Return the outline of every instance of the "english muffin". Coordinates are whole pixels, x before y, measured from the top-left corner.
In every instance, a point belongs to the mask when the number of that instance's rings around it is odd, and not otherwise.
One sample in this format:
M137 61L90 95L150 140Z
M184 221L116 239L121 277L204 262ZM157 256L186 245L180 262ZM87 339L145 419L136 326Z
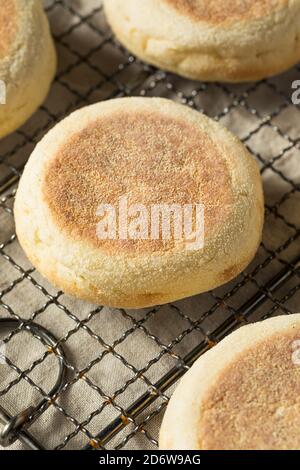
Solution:
M160 434L160 449L227 450L300 450L299 428L300 424L300 313L268 319L258 323L241 327L199 358L189 371L184 376L169 403L163 422Z
M261 239L264 214L262 184L257 164L237 138L215 122L194 110L166 99L150 98L123 98L92 105L75 112L54 127L36 147L27 164L18 189L15 206L16 228L19 240L29 258L37 269L54 284L66 292L84 299L110 306L139 308L164 303L203 292L225 283L240 273L253 258Z
M0 138L14 131L26 121L35 111L44 100L47 94L56 69L56 55L49 29L48 21L43 9L41 0L0 0L0 70L1 90L6 89L6 99L1 98L1 103L6 100L6 103L0 105Z
M103 0L107 18L118 39L139 58L164 69L195 80L234 82L257 80L277 74L289 68L300 60L300 0L142 0Z

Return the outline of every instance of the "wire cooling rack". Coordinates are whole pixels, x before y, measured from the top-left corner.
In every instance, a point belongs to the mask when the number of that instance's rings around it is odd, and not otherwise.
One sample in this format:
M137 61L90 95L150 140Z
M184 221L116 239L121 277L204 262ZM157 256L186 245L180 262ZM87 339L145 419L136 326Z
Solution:
M4 447L17 442L34 449L150 449L156 447L160 422L174 385L196 358L239 325L275 315L300 311L299 279L300 245L300 118L300 108L291 102L292 82L300 78L300 68L296 67L281 76L255 83L240 85L211 84L186 80L141 63L120 45L113 36L105 20L100 0L48 0L45 5L55 39L59 58L58 72L47 101L23 127L0 143L0 328L2 336L0 374L0 419L4 425L1 432L0 445ZM13 203L16 186L24 165L35 145L54 124L75 109L97 101L132 95L169 97L203 112L224 124L239 136L259 162L266 192L266 221L263 241L255 259L244 273L227 285L208 293L168 305L137 311L110 309L94 306L71 299L55 289L39 276L26 259L15 237L13 219Z

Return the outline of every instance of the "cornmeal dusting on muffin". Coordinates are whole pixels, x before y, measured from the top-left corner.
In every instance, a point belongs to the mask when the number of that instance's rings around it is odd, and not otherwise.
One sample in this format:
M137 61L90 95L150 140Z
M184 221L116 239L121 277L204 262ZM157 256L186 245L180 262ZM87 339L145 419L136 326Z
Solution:
M0 58L2 59L8 55L11 44L17 28L16 15L16 8L14 0L0 0Z
M289 333L282 334L276 333L266 340L258 343L239 354L235 360L224 369L216 381L213 387L202 400L201 415L199 426L199 443L201 449L290 449L300 449L299 429L300 425L300 366L295 364L292 359L292 345L294 340L300 338L300 327Z
M163 0L167 3L182 13L189 16L192 19L196 21L203 21L211 23L219 23L240 21L244 21L261 18L273 11L273 10L282 8L288 5L288 0L205 0Z
M60 149L47 168L44 185L44 194L48 205L58 224L67 231L91 241L108 249L121 247L128 250L149 251L166 250L174 246L174 240L100 240L96 237L97 211L99 204L117 204L120 197L126 195L128 199L128 204L142 204L149 208L155 204L205 204L205 223L206 231L212 230L222 223L233 200L230 177L226 163L210 137L196 127L181 120L150 112L137 112L131 113L121 112L104 119L100 118L87 128L73 136Z

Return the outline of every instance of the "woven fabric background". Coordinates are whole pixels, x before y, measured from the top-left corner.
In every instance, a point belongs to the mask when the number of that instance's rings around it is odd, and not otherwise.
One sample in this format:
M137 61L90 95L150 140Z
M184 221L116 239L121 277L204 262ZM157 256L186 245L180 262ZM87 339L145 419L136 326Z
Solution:
M0 318L12 317L24 321L32 320L48 329L61 342L67 358L68 380L63 392L43 411L30 428L31 434L47 449L81 449L121 413L127 426L111 440L97 444L108 449L150 449L156 447L160 424L164 409L173 387L163 394L155 388L154 383L173 367L182 363L183 357L202 341L212 345L215 339L214 332L228 317L236 317L238 325L268 316L300 311L299 270L294 261L300 254L300 107L292 104L292 82L300 78L300 68L296 67L281 76L255 83L239 85L209 84L189 81L156 69L138 61L115 40L105 20L100 0L46 0L45 5L55 39L59 60L57 76L46 102L22 128L0 142L0 290ZM212 292L157 308L132 311L103 308L76 300L57 291L33 269L19 245L14 233L13 204L15 185L24 165L36 143L50 127L74 109L101 100L130 95L157 96L168 97L205 113L227 127L242 139L261 166L266 199L266 220L262 245L251 265L234 281ZM57 375L57 357L38 339L25 329L23 324L10 335L3 331L8 362L0 365L0 405L13 416L32 404L37 405L54 383ZM157 395L157 400L137 417L133 419L125 413L128 406L147 390ZM247 318L241 315L241 305L258 292L266 294L266 301ZM266 290L266 282L286 266L292 273L287 282L277 291ZM19 449L25 447L17 441L12 448Z

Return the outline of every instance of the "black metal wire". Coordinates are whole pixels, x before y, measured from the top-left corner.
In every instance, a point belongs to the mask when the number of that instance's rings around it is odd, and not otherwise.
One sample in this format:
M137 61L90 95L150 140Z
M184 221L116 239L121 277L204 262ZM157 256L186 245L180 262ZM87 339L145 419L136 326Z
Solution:
M246 135L241 136L244 143L259 161L263 177L271 172L284 187L277 200L266 200L266 224L281 223L282 243L271 246L268 238L264 238L258 256L249 269L222 291L218 290L200 296L197 306L200 312L196 317L183 302L168 305L173 322L176 315L180 331L172 339L152 333L151 322L156 320L165 308L161 306L136 314L126 310L111 312L122 320L123 330L113 341L107 341L104 334L94 331L93 318L106 314L102 306L94 308L83 317L65 305L63 292L52 291L38 280L32 267L24 268L17 255L17 241L12 229L9 235L0 226L0 262L6 263L15 274L13 280L0 285L0 312L16 321L18 325L5 339L6 343L17 340L23 328L31 322L39 322L51 307L55 308L72 324L53 346L57 357L63 364L68 373L63 385L53 400L47 403L57 414L72 426L72 430L59 437L55 449L71 448L79 437L82 441L81 448L126 448L134 440L144 439L147 446L157 446L157 432L151 429L152 422L164 409L169 399L168 390L201 354L239 325L278 313L292 313L288 304L298 293L299 285L300 228L285 208L300 193L300 180L291 176L279 164L293 151L292 159L299 161L300 139L293 137L280 120L283 114L292 108L298 112L300 107L291 104L291 80L300 76L300 68L296 67L282 77L240 86L191 82L142 63L135 58L116 41L105 22L101 5L88 9L82 14L78 3L70 0L48 0L45 6L52 26L59 56L59 68L51 93L59 89L68 96L63 106L53 112L51 96L36 114L44 119L33 118L32 125L25 126L0 143L0 215L5 213L9 225L13 219L12 208L16 183L35 144L51 126L75 109L101 99L135 95L148 96L167 96L205 113L222 122L234 113L247 115L245 121ZM83 419L62 405L64 399L81 381L99 397L99 404ZM108 358L112 358L126 370L130 376L125 382L121 380L113 392L109 393L88 375ZM99 346L99 353L83 367L76 366L75 361L64 356L61 352L78 333L84 333ZM47 400L47 394L32 377L32 373L43 364L51 351L46 351L23 371L10 360L7 364L18 375L0 391L0 401L15 390L23 380ZM132 348L139 348L134 336L139 333L158 350L142 367L136 367L120 350L121 345L130 343ZM44 300L39 308L33 309L24 303L25 319L12 307L10 299L23 283L28 283ZM266 129L283 142L282 150L268 158L256 151L253 139ZM83 51L74 36L82 28L87 28L94 38L93 43ZM110 422L104 421L94 433L90 426L108 410L113 410L116 417ZM167 373L150 380L152 370L167 359L171 365ZM270 111L253 102L261 92L270 94ZM134 385L139 386L134 402L121 405L123 396ZM56 18L67 16L65 29L56 30ZM185 343L193 334L197 334L198 342L193 349ZM86 75L84 82L77 86L81 67L85 67ZM209 303L209 308L201 309L202 299ZM107 56L113 64L107 73ZM69 63L63 63L66 53L70 59ZM41 418L47 408L39 409ZM31 433L36 442L40 437ZM239 294L245 302L237 301ZM35 339L42 341L38 334Z

